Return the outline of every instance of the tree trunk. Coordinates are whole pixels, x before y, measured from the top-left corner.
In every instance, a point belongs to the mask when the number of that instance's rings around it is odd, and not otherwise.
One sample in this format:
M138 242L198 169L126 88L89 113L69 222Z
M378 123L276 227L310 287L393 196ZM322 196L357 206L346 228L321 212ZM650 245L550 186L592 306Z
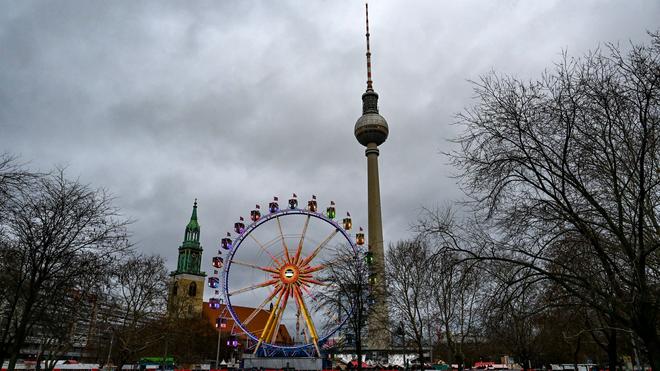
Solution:
M648 344L647 342L648 351L647 353L652 370L660 370L660 342L657 341L653 344Z
M33 300L28 300L25 307L22 312L21 318L15 335L15 339L14 343L10 352L10 357L8 366L7 371L14 371L25 338L27 334L28 320L30 316L33 304Z
M647 356L652 369L656 371L660 370L660 338L657 330L658 322L657 312L651 309L652 308L651 300L647 298L642 298L640 301L640 306L635 314L633 324L634 324L633 329L637 334L644 344Z
M31 319L33 308L37 300L37 296L40 289L42 281L38 278L33 278L30 282L26 291L27 295L24 306L21 312L16 332L14 336L14 343L10 352L10 359L7 370L10 371L14 371L18 358L29 328L31 328Z
M607 351L609 367L609 371L616 371L618 366L618 351L617 338L617 334L616 330L612 329L607 337L608 339Z
M8 345L11 341L10 334L9 336L12 322L20 296L19 293L14 294L12 303L9 307L9 313L5 314L6 322L4 327L2 330L2 338L0 338L0 367L3 365L5 360L8 355ZM19 281L17 290L20 291L20 287L21 283Z
M448 363L451 367L451 365L455 359L455 351L451 337L451 336L448 328L447 325L445 330L448 352Z
M464 357L462 353L463 352L456 352L454 355L454 359L457 363L458 371L463 371L464 369Z
M362 347L361 336L356 336L356 347L355 347L357 358L357 371L362 371L362 360L361 362L362 354Z
M660 370L660 339L658 339L658 336L654 329L648 329L644 331L644 334L640 334L640 337L644 343L647 351L646 353L652 370Z
M578 336L576 347L574 352L573 357L574 367L575 371L578 371L578 364L579 362L578 357L581 346L581 336Z

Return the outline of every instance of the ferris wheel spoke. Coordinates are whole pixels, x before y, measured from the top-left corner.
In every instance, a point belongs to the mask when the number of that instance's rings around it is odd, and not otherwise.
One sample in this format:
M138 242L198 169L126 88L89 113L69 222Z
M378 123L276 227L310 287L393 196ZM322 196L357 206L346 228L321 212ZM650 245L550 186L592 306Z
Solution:
M280 307L282 302L282 299L286 300L288 296L286 287L283 287L280 294L280 298L278 298L278 305L274 306L273 309L274 316L271 321L266 324L265 328L264 328L260 337L263 341L267 342L271 336L273 327L278 321L281 316L281 312L282 312Z
M323 282L312 278L301 277L301 281L304 283L312 284L322 286L328 286L328 283Z
M286 262L290 262L290 257L287 245L285 240L284 237L280 220L279 215L276 219L279 233L283 249L286 260Z
M276 265L282 265L280 261L267 250L264 245L257 240L251 232L250 236L259 247L262 251L269 255Z
M297 301L298 305L301 311L313 342L318 355L321 355L320 350L318 344L318 336L314 325L311 317L308 310L299 287L294 288L294 295Z
M254 350L254 354L256 354L260 346L265 338L265 333L268 329L273 319L274 313L275 315L276 310L272 310L270 314L263 330L262 331ZM274 308L278 308L284 293L285 289L281 287L278 291L278 298L274 307Z
M252 264L236 260L231 260L231 264L235 264L259 270L269 273L279 274L279 272L275 269L271 267L262 267Z
M266 281L250 286L230 292L229 291L228 296L233 296L242 293L265 287L268 286L273 285L279 281L279 279L272 279L267 281Z
M338 232L340 230L336 229L324 240L324 241L320 243L312 253L312 254L305 258L301 264L302 266L306 265L315 258L318 254L332 239Z
M334 264L338 261L338 259L322 264L318 264L320 265L306 267L305 269L300 272L303 274L309 274L315 272L320 271Z
M276 342L282 317L282 316L286 308L289 295L290 288L286 288L280 308L273 326L270 330L271 334L269 334L271 344Z
M252 312L246 319L243 323L245 326L253 320L256 316L265 306L267 304L272 301L272 300L279 292L281 288L282 287L278 284L273 292L256 308L252 311Z
M310 219L311 219L311 215L307 215L303 229L300 240L299 241L296 253L294 259L294 263L298 263L301 257L300 255L301 255L303 245Z
M312 293L309 289L309 285L303 283L303 284L299 286L304 290L307 295L312 298L313 301L318 303L318 301L317 299Z

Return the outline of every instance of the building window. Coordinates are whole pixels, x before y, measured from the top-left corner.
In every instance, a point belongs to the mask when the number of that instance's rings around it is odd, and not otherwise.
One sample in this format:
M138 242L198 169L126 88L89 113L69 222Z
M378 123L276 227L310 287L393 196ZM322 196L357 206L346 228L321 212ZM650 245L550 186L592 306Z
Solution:
M177 296L178 290L178 283L176 282L174 282L172 290L172 296Z
M191 282L189 286L188 293L190 297L195 297L196 295L196 284L195 282Z

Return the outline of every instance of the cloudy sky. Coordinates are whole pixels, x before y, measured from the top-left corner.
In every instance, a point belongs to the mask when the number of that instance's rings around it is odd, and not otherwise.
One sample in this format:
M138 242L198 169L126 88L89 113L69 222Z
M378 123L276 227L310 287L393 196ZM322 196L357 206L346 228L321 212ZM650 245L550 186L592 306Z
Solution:
M316 193L322 206L334 199L341 213L350 209L356 225L366 224L366 159L353 134L354 123L361 113L361 94L365 88L364 4L360 1L31 1L3 1L0 13L0 151L17 155L34 169L47 170L56 165L67 165L69 175L113 193L126 216L136 220L132 227L135 242L140 250L165 255L172 270L194 198L199 198L199 215L207 261L218 241L240 215L246 216L255 203L265 204L275 195L285 198L295 191L303 200ZM454 123L454 115L473 102L470 82L491 70L533 79L558 60L563 49L576 56L607 41L626 43L647 41L646 31L660 28L660 4L657 0L583 1L389 1L377 0L370 3L374 86L380 97L380 110L390 124L390 138L381 146L380 167L385 240L389 242L410 236L409 226L423 206L443 205L461 197L452 169L440 152L452 149L448 140L461 131Z

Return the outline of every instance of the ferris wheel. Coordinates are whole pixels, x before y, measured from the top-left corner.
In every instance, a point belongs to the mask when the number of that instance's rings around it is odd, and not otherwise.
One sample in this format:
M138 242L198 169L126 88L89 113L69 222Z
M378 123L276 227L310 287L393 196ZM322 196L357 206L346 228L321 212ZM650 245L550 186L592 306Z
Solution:
M251 222L248 226L242 216L234 225L233 232L221 240L219 254L213 258L213 267L223 269L215 276L209 277L209 287L221 289L224 299L217 296L209 300L209 305L218 307L224 301L226 311L231 315L238 335L244 336L252 353L262 355L319 355L324 343L333 336L348 319L348 313L322 305L331 293L331 282L327 281L327 270L335 264L341 264L341 256L354 256L365 239L361 228L354 236L350 234L352 227L352 220L348 212L339 224L335 219L337 214L335 204L331 201L325 212L319 212L316 197L312 196L305 208L299 208L297 197L294 193L286 206L281 208L277 196L269 204L263 216L259 204L250 213Z

